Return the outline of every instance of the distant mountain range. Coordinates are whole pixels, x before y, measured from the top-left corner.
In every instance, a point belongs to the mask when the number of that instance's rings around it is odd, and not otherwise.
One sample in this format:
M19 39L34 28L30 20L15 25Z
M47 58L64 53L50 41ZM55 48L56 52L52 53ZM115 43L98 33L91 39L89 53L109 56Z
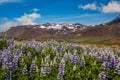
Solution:
M0 36L3 37L14 37L18 38L31 39L35 38L36 39L57 39L61 38L59 39L73 38L90 37L108 37L108 36L112 38L113 37L115 37L120 38L120 16L117 17L113 20L109 22L106 23L93 26L88 26L80 24L81 23L69 24L64 23L62 24L53 24L47 23L40 25L33 25L19 26L13 27L8 30L4 32L0 32Z

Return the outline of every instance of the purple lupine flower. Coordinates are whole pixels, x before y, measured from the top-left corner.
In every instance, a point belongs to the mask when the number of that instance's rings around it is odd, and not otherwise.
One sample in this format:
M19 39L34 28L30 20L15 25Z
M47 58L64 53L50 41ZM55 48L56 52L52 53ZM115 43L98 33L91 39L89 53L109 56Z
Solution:
M105 61L102 65L102 70L105 71L106 75L108 72L108 63L106 62Z
M86 50L82 49L81 52L82 54L86 54L88 52Z
M114 73L118 74L120 77L120 64L118 64L116 68Z
M44 50L42 50L41 53L42 56L46 56L46 54Z
M26 48L24 45L22 47L21 45L21 49L22 53L25 53Z
M77 46L75 45L71 45L70 44L69 49L73 50L77 49Z
M103 71L103 73L100 73L99 76L99 80L108 80L106 75Z
M8 70L13 70L13 63L11 62L6 62L5 64L5 68Z
M36 64L33 62L30 67L30 73L31 75L35 75L36 71Z
M80 66L82 67L85 67L86 63L85 64L85 60L83 56L80 62Z
M58 55L55 56L56 60L60 60L60 56Z
M46 69L42 69L44 70L41 72L42 77L45 77L46 75Z
M14 45L14 41L12 40L8 40L7 42L7 46L11 46L12 45L13 46Z
M50 70L49 63L47 63L46 62L45 67L46 74L50 74Z
M64 60L67 61L68 61L69 57L70 56L66 53L65 52Z
M16 56L15 56L12 62L13 64L14 71L15 70L19 69L18 68L18 62L19 58Z
M32 53L29 52L27 56L28 56L29 59L31 59L35 57L35 55L36 54Z
M12 62L12 56L9 52L9 54L7 54L3 57L7 60L5 61Z
M60 53L61 48L59 47L61 46L57 46L56 49L56 53Z
M24 75L27 75L28 74L27 65L25 65L22 71L23 76Z
M14 56L21 57L21 54L19 50L15 50L14 52Z
M115 58L112 58L109 64L110 69L111 68L115 68L117 66L118 62Z
M100 61L101 60L102 62L106 62L107 60L105 55L101 55Z
M60 52L59 52L61 56L64 52L64 48L62 48L64 47L60 48Z
M112 57L109 52L108 57L108 61L110 61Z
M59 68L59 72L57 78L59 80L63 80L63 78L65 74L64 75L65 71L65 64L64 63L60 63Z
M42 74L44 75L44 76L48 74L49 76L50 72L50 68L49 67L45 67L43 70Z
M49 76L50 72L50 68L48 66L46 69L46 74L48 74Z
M71 64L75 64L74 65L78 63L79 59L79 56L76 54L74 54L71 58Z
M59 73L58 74L62 76L64 76L65 64L64 63L60 63L59 68Z

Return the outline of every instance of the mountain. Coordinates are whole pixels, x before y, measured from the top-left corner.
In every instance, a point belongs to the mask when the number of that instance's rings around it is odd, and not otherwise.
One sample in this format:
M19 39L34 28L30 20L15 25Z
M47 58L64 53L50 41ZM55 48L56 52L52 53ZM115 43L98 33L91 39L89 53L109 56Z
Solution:
M117 17L111 21L106 23L93 26L89 26L88 28L81 30L77 30L74 32L69 33L69 35L65 35L70 38L71 38L75 37L73 38L97 38L97 37L102 39L103 38L120 38L120 16Z
M19 26L13 27L8 30L8 31L0 33L0 36L12 37L21 38L31 39L32 38L38 39L42 39L57 38L63 38L67 37L63 35L68 34L77 30L79 30L87 28L87 26L80 24L77 23L73 24L64 24L66 23L62 24L55 24L45 23L41 25L33 25Z
M89 26L83 25L79 23L69 24L64 23L60 24L54 24L56 23L50 24L52 23L46 23L39 25L33 25L19 26L10 28L8 31L4 32L0 32L0 36L13 37L19 38L30 39L34 39L32 38L39 39L51 39L55 38L56 39L60 38L62 39L71 38L71 39L75 38L88 37L86 38L92 37L97 38L95 37L100 37L100 38L104 37L108 37L112 38L115 37L120 38L120 16L117 17L111 21L106 23L93 26Z
M113 20L105 24L108 24L106 25L116 24L120 24L120 15Z

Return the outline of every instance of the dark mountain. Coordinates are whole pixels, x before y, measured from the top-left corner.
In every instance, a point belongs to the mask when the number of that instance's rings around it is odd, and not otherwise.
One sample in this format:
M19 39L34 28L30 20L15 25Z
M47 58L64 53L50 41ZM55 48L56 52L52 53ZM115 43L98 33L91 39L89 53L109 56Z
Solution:
M115 18L115 19L105 24L109 25L118 24L120 24L120 14L119 16Z

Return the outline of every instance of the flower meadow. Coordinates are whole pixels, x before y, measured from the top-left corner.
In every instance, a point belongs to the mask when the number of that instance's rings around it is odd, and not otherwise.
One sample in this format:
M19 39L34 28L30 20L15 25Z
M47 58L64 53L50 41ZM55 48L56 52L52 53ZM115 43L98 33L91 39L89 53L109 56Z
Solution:
M7 40L1 39L0 42L0 80L120 80L120 52L118 49L114 48L102 48L86 46L78 45L73 44L64 42L58 42L54 40L42 42L32 41L23 41Z

